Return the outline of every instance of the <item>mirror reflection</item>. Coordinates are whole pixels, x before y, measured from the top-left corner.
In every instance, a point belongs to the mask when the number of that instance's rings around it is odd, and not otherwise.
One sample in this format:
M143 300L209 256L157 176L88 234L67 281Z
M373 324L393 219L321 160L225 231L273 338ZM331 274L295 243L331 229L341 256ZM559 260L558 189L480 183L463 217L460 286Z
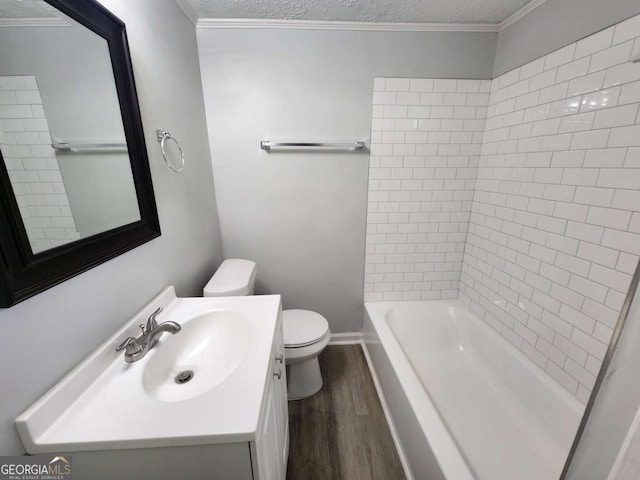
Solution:
M0 151L8 173L33 253L39 253L54 247L88 237L140 220L140 215L108 48L104 39L41 0L0 0L0 88Z

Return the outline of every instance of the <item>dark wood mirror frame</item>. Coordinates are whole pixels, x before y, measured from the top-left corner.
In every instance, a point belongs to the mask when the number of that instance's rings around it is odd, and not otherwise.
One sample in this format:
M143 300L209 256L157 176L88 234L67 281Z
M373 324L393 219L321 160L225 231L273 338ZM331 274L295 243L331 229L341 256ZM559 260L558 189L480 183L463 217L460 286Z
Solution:
M94 0L45 0L51 5L105 39L108 44L140 214L140 220L99 234L35 254L32 251L4 161L0 153L0 308L8 307L39 293L159 236L160 230L136 90L124 23Z

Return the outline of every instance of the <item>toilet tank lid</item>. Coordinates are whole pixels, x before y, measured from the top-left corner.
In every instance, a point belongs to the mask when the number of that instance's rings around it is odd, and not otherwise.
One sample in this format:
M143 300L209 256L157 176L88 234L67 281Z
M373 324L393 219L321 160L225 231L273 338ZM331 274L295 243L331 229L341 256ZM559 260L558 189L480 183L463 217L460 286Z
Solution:
M243 259L225 259L204 288L204 296L231 296L246 295L250 293L251 287L255 279L257 268L255 262Z

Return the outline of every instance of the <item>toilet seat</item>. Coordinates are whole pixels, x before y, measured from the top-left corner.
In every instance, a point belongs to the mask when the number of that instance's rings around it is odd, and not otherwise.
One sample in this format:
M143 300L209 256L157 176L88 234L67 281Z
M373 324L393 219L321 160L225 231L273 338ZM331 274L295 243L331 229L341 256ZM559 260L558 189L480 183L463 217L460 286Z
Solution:
M290 366L313 359L317 359L318 355L325 349L329 342L331 335L329 330L318 342L302 347L285 347L285 359L287 366Z
M298 348L308 346L323 340L329 331L329 326L327 320L321 315L313 311L298 309L283 310L283 331L285 348Z

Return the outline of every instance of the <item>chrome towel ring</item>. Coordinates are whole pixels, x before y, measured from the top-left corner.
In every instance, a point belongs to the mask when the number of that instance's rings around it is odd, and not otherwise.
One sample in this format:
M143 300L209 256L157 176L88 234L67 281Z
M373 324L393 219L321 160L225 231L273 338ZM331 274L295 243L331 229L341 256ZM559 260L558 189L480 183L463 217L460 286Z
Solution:
M183 151L178 141L168 132L160 129L156 129L157 140L160 144L161 149L164 160L169 169L176 173L182 171L184 167L185 159ZM172 165L167 158L165 150L165 142L168 140L173 140L177 147L180 152L180 166L177 168Z

